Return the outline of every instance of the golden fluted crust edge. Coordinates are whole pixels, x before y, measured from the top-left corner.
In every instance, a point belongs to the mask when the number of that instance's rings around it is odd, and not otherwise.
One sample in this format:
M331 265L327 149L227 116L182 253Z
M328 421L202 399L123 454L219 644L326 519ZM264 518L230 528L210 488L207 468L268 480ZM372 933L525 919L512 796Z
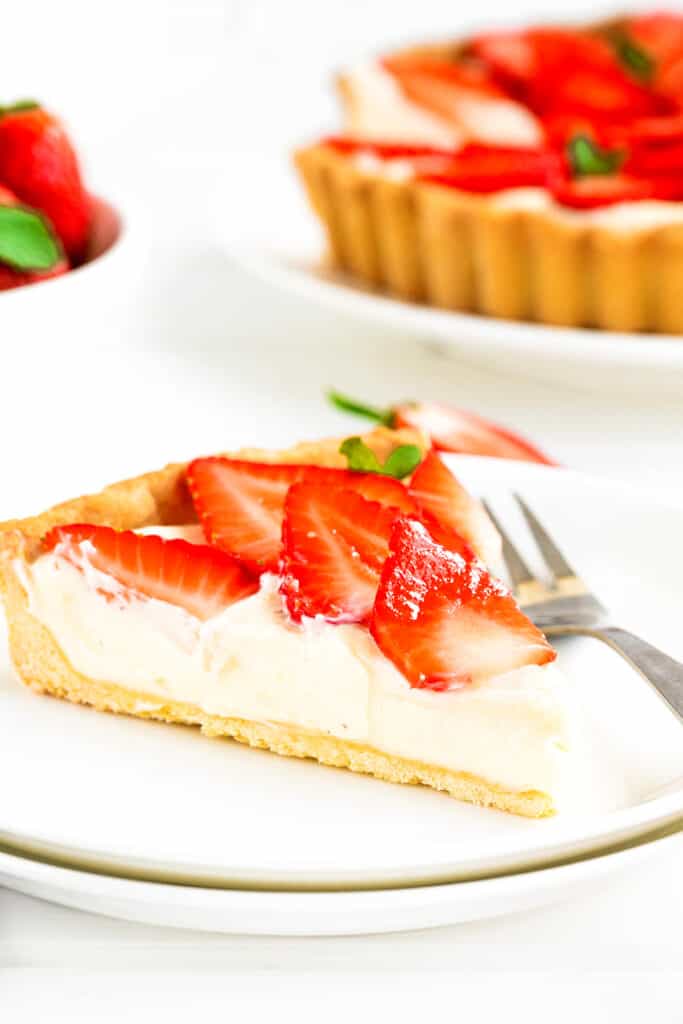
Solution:
M683 222L627 231L610 227L580 213L524 209L494 202L490 197L461 192L444 186L391 178L359 165L358 161L322 143L299 149L293 158L311 203L324 228L333 265L369 287L381 289L405 300L503 319L617 331L683 334Z

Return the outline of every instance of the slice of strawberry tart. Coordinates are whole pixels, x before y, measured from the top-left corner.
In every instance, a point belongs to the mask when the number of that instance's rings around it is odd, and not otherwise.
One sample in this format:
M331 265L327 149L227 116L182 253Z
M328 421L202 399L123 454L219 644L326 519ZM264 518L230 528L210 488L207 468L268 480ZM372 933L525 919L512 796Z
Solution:
M485 512L417 431L380 429L362 437L303 444L284 452L251 451L176 464L55 507L38 517L0 524L0 587L7 610L11 655L20 678L35 690L110 711L201 726L202 732L404 783L422 783L468 801L534 817L553 813L566 771L569 723L565 684L553 663L556 653L487 567L500 558L500 539Z

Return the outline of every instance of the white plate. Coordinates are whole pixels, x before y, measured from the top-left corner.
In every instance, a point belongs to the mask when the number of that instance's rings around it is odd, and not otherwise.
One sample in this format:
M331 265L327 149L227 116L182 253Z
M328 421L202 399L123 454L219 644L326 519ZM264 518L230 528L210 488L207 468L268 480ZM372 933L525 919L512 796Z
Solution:
M641 864L644 858L674 846L683 849L683 836L677 835L618 853L550 869L477 881L404 889L318 893L246 891L163 884L122 879L64 868L17 856L0 853L0 884L32 896L78 909L148 924L230 933L297 936L352 935L421 929L453 924L525 910L571 898L580 888Z
M258 220L245 232L226 225L221 239L228 242L233 261L264 282L356 319L413 335L419 340L440 344L445 352L472 363L494 366L496 370L603 391L638 391L649 389L679 395L683 386L683 337L659 334L627 333L547 326L533 323L516 322L442 310L400 300L370 290L343 275L330 270L325 261L322 234L302 196L300 186L293 176L271 170L277 163L269 163L269 180L259 191L263 198ZM349 331L349 344L353 344L354 332Z
M586 725L578 806L548 821L531 821L465 805L427 789L389 785L373 779L202 737L194 730L112 716L35 695L14 680L7 666L0 671L0 776L4 781L0 812L0 840L6 852L31 852L77 865L145 879L186 881L237 888L294 889L379 888L478 878L551 865L625 846L680 827L683 814L683 735L680 724L644 682L611 651L590 640L570 640L560 649L561 666L573 678ZM590 477L535 465L462 457L452 460L457 472L476 490L496 500L501 514L511 487L525 493L623 625L633 627L683 660L680 583L683 573L683 511Z

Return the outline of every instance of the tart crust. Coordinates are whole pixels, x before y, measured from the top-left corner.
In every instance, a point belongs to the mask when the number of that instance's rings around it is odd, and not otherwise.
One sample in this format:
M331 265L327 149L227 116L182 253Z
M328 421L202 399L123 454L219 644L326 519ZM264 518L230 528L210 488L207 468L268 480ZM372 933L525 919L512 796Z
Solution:
M536 321L554 325L596 327L609 330L683 333L683 223L629 231L617 230L581 214L562 215L501 205L487 197L415 180L394 180L360 167L354 159L321 143L297 150L294 160L313 208L325 228L330 256L335 267L354 276L367 286L388 290L402 299L505 319Z
M40 551L40 538L54 525L83 521L126 529L192 522L195 517L184 482L185 464L171 464L163 469L111 485L99 493L60 504L35 517L0 523L0 591L7 615L10 653L17 675L31 689L106 711L200 727L204 735L230 738L286 756L312 758L322 764L346 768L391 782L426 785L465 801L530 817L543 817L554 812L551 796L537 791L513 792L475 776L383 753L371 747L287 724L257 722L208 714L192 703L171 701L83 675L73 668L53 635L31 612L16 561L31 561ZM303 445L281 452L246 449L239 452L240 457L267 462L313 462L323 465L344 465L338 453L339 439ZM400 443L416 443L425 448L425 439L414 431L377 429L363 438L382 459Z

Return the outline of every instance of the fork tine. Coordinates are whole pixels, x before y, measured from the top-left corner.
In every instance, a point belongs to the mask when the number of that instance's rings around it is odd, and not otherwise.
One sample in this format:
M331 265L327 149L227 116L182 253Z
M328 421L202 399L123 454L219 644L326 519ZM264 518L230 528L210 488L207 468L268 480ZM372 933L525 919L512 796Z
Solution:
M521 509L530 530L548 567L556 578L567 577L576 577L576 573L568 563L543 526L520 495L515 493L514 497Z
M486 512L501 536L502 540L502 555L514 589L522 583L534 580L534 575L513 543L493 512L490 506L486 501L482 501Z

